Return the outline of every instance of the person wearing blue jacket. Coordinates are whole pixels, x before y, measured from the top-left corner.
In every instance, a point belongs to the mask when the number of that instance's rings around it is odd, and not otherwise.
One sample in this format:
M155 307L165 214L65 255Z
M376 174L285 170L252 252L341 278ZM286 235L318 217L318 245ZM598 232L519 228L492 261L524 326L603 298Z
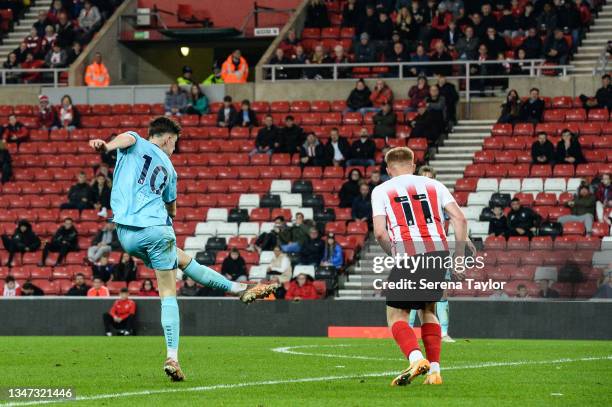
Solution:
M333 233L328 233L326 238L324 250L324 254L323 258L321 262L321 266L328 267L333 267L337 270L341 268L343 264L343 254L341 246L336 242L335 237Z

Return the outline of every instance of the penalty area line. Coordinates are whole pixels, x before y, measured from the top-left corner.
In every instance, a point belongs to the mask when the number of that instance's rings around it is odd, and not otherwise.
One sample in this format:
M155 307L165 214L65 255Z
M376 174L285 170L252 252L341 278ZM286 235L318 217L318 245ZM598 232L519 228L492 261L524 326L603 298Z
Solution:
M87 401L163 394L195 392L204 392L218 390L273 385L333 381L390 376L397 374L397 371L389 371L387 372L365 373L349 375L340 375L316 377L248 382L243 383L225 384L221 384L183 388L163 389L156 389L128 392L92 395L88 396L77 396L75 399L41 400L0 404L3 407L36 405L60 403L74 401ZM588 361L608 360L612 360L612 355L600 357L566 358L553 360L533 361L497 362L470 365L450 366L443 368L443 370L459 370L530 365L557 364Z

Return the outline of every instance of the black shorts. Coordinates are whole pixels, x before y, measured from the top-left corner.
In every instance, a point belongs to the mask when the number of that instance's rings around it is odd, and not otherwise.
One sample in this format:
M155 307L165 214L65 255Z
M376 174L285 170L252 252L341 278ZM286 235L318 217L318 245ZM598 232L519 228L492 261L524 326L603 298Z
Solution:
M423 279L429 283L444 282L447 270L444 266L444 260L450 255L448 251L436 251L411 257L422 257L420 267L416 268L413 273L406 269L395 267L392 269L387 281L395 283L402 281L412 281L416 288L412 289L398 290L385 290L384 294L386 298L386 305L394 308L406 310L417 309L424 309L428 303L438 302L442 297L444 293L444 288L420 288L419 286Z

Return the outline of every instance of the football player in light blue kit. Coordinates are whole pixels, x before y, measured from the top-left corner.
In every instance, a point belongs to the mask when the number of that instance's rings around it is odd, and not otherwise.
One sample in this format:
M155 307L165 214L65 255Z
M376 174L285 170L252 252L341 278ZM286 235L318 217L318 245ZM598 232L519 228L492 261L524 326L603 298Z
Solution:
M125 132L108 142L98 139L88 142L98 152L118 150L111 197L111 205L119 239L124 250L142 260L147 266L155 270L161 302L161 323L166 340L167 356L164 365L164 371L174 381L182 381L185 377L178 363L178 353L180 322L179 311L176 296L176 278L179 267L187 276L204 285L240 295L240 299L246 303L265 297L278 287L274 284L258 284L253 286L228 280L215 270L199 264L177 246L172 221L176 214L177 184L177 174L170 160L182 128L170 118L158 117L150 123L147 140L134 132Z

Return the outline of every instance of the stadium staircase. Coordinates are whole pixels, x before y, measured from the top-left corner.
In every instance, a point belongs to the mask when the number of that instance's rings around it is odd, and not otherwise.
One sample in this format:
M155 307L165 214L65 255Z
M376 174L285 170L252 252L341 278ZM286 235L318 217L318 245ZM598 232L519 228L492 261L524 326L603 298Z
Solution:
M571 63L575 68L573 72L583 74L591 74L597 65L600 56L604 50L608 41L612 39L612 3L608 3L602 7L602 11L598 14L598 18L596 18L594 24L590 29L574 57Z
M452 191L455 183L457 179L461 178L466 165L471 164L475 152L481 150L484 139L489 136L494 122L489 120L460 120L448 137L430 162L430 165L434 167L438 173L438 179Z
M29 35L29 32L33 24L36 22L39 11L46 11L51 7L52 0L37 0L33 5L29 7L25 13L24 17L15 24L13 31L9 33L0 46L0 55L5 56L18 47L25 37Z

